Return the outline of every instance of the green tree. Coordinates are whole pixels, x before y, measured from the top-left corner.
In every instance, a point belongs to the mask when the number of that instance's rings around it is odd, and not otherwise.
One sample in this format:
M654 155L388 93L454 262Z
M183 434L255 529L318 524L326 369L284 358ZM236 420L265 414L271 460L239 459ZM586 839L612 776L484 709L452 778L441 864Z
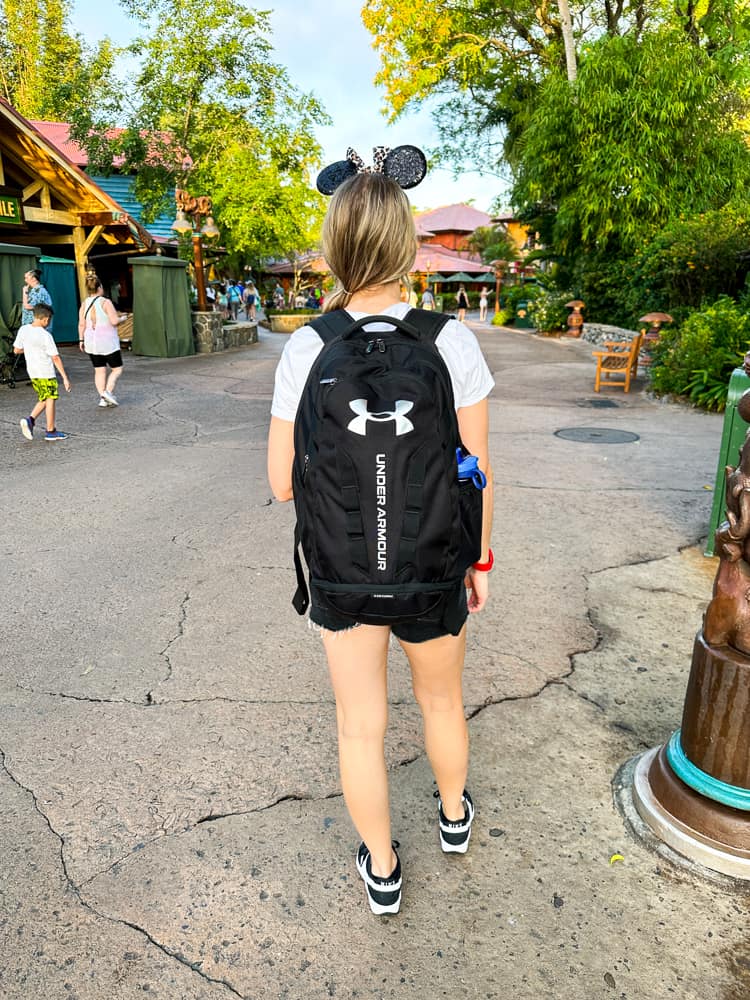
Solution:
M483 262L490 264L496 260L500 260L508 262L517 260L519 256L517 246L501 226L486 226L477 228L468 240L469 246L472 251L479 254Z
M672 218L721 208L750 184L745 87L734 66L728 72L721 52L713 55L694 45L684 32L666 26L637 40L631 36L602 39L587 48L580 58L577 84L572 89L563 73L551 72L539 88L525 124L514 192L515 204L547 206L553 210L552 242L562 253L599 252L608 248L628 254Z
M112 66L112 50L108 42L94 47L87 46L81 37L69 29L72 0L49 0L42 4L28 0L0 0L0 91L5 99L27 117L37 119L65 120L76 105L89 100L99 81L108 75Z
M77 109L71 134L86 147L93 171L110 172L116 161L119 170L136 175L135 191L149 218L170 207L173 186L187 187L193 194L209 194L214 200L223 239L229 249L251 260L274 254L285 244L306 238L319 210L318 196L309 195L310 175L320 156L312 126L328 119L316 99L293 88L284 69L273 63L268 15L230 0L215 0L209 5L200 0L121 0L123 8L139 25L140 35L122 52L135 67L124 78L114 77L95 105ZM296 238L280 237L283 229L294 229Z

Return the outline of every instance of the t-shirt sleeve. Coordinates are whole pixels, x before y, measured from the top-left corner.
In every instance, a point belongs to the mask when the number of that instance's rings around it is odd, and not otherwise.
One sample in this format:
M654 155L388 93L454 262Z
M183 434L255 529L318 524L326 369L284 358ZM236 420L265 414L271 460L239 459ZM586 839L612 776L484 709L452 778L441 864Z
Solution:
M59 351L53 337L47 332L44 344L44 352L50 357L58 356Z
M14 342L13 346L14 348L23 349L24 347L24 337L23 326L17 332Z
M456 321L451 321L439 336L437 344L449 369L453 384L455 405L457 409L476 404L489 395L495 384L483 355L477 338L469 328Z
M299 402L310 370L315 359L323 346L322 341L312 328L305 326L294 332L287 342L276 370L274 391L271 409L272 417L295 422Z

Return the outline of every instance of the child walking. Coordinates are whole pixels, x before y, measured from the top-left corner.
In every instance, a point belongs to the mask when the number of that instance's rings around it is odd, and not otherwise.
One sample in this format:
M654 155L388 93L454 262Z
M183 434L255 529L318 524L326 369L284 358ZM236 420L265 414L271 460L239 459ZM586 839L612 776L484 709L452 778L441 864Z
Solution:
M58 384L54 374L56 368L62 378L65 390L69 392L71 387L56 345L47 329L53 314L52 308L44 303L33 306L33 321L19 328L14 344L14 353L24 355L27 370L38 399L30 415L20 420L21 431L28 440L32 440L36 420L44 410L46 418L46 428L45 441L65 440L68 435L56 429L56 401L58 397Z
M402 868L392 837L384 743L388 713L386 666L390 637L394 634L409 659L414 693L423 715L425 746L438 788L437 831L443 853L464 854L468 848L475 807L466 788L470 743L461 693L467 616L484 608L488 595L488 574L493 561L489 545L492 516L492 479L488 456L488 395L494 383L473 332L454 320L448 320L434 342L450 376L461 442L477 459L488 480L484 494L480 562L460 569L461 577L449 587L439 616L364 625L338 612L312 580L311 621L320 627L336 701L340 772L346 806L362 841L356 855L356 867L365 884L369 905L374 914L398 913L401 900ZM400 287L414 264L417 240L409 202L396 178L378 171L350 170L344 161L334 166L344 175L334 191L323 227L323 251L338 283L325 302L324 313L344 308L353 321L383 315L403 321L411 308L400 300ZM324 343L314 329L307 325L290 336L277 369L268 447L269 481L277 500L293 499L294 422L308 376ZM395 421L397 413L369 412L362 398L352 402L357 434L366 435L369 427ZM393 434L408 433L409 420ZM333 170L327 167L317 184L328 195L320 180ZM377 324L370 336L385 328ZM356 510L347 515L356 522Z

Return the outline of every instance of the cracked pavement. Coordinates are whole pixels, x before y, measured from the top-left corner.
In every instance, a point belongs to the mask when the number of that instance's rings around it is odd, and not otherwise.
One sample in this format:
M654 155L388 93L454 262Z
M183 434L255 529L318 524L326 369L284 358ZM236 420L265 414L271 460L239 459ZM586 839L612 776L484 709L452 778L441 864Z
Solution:
M265 438L275 365L285 338L262 332L259 344L218 355L166 360L127 357L118 409L99 410L87 361L63 348L74 391L59 402L59 424L71 437L56 446L21 438L17 420L29 410L31 387L0 388L0 430L3 440L2 618L0 622L0 995L8 1000L188 1000L351 997L624 998L746 998L750 995L747 892L725 880L704 879L635 838L613 801L612 782L624 761L667 738L679 724L692 644L711 591L715 562L702 557L721 433L721 418L650 400L641 393L609 392L615 408L595 409L590 345L486 328L478 332L494 376L491 446L497 485L491 603L470 625L465 690L472 742L471 789L478 806L472 850L462 859L442 857L436 842L433 790L405 661L397 646L391 651L389 756L394 818L406 879L401 915L379 921L369 913L352 860L357 841L338 790L334 711L319 637L292 611L291 506L271 503L265 476ZM618 428L641 435L634 445L579 444L554 437L555 429L581 426Z

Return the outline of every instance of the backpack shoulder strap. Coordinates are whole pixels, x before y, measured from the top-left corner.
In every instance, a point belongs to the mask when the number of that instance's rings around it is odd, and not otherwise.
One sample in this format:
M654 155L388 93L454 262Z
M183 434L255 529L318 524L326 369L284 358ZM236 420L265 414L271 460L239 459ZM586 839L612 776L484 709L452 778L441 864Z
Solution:
M324 313L310 321L307 325L311 327L320 337L324 344L326 344L344 333L352 324L352 318L344 309L339 309L328 313Z
M451 315L422 309L413 308L404 316L404 321L416 329L422 339L434 344L439 334L448 322L455 318Z

